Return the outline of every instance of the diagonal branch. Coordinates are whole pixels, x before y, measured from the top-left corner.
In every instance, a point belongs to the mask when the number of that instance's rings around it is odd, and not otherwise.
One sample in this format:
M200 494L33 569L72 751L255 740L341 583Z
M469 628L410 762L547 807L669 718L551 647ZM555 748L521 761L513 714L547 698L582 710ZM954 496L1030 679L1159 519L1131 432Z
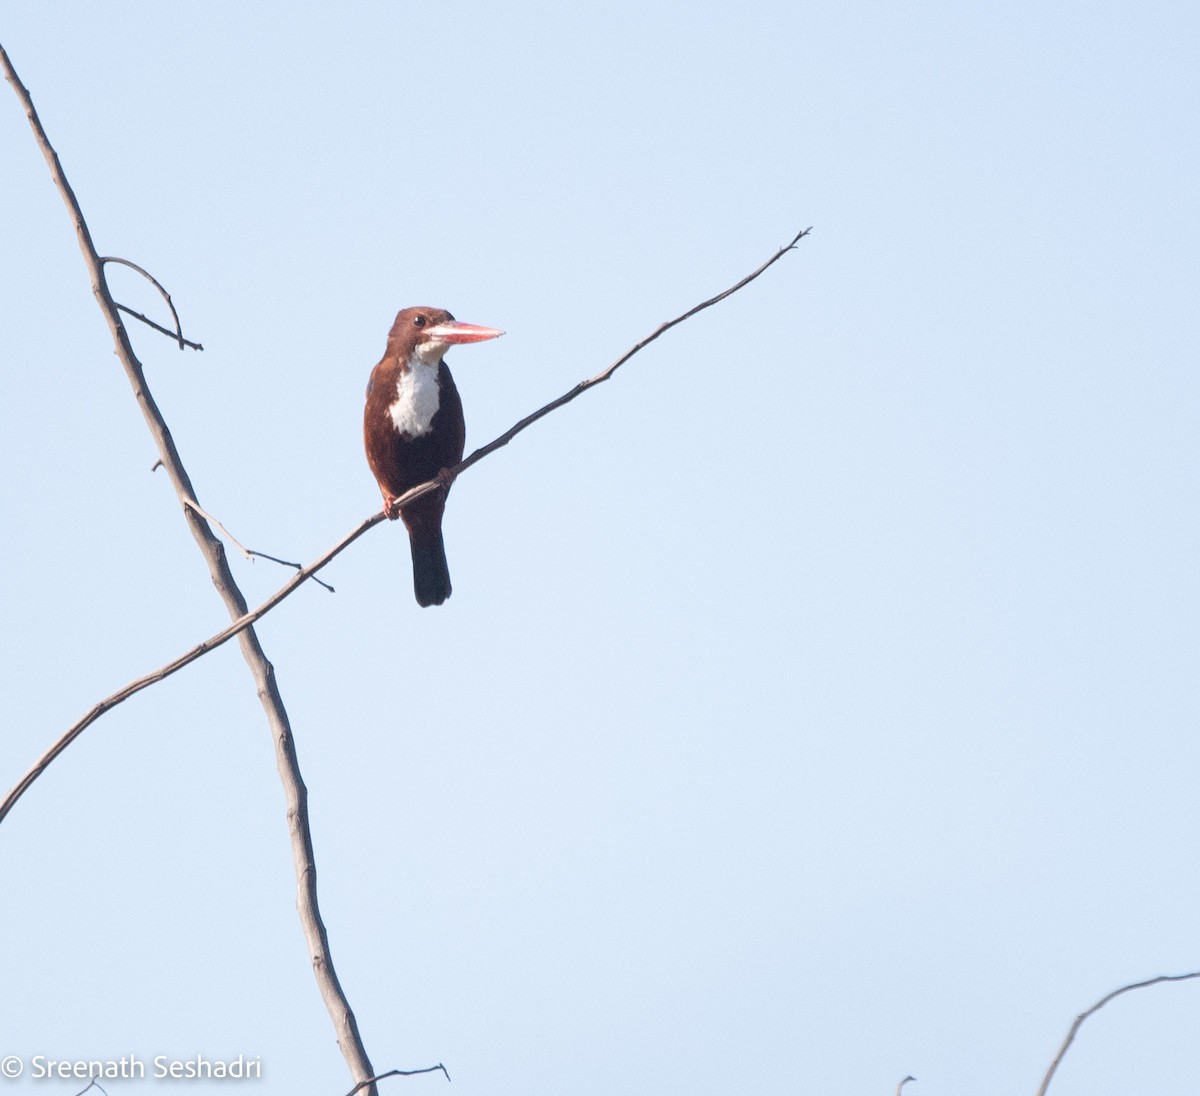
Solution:
M0 802L0 823L15 804L47 767L89 726L107 712L140 691L170 676L244 632L373 526L385 519L382 511L366 520L317 560L301 569L284 585L254 610L246 612L226 627L159 668L133 680L95 705L47 750ZM421 485L401 498L405 501L436 485L432 480L431 484Z
M293 736L274 672L251 626L238 632L240 646L253 677L272 732L279 774L284 788L297 889L297 906L318 985L332 1020L340 1048L355 1082L366 1080L375 1075L358 1031L356 1020L334 970L327 935L317 901L315 858L308 819L307 792L299 767ZM22 104L54 182L71 215L94 294L111 331L117 353L159 452L159 457L180 500L184 518L207 563L210 575L232 619L238 620L247 614L247 604L230 570L222 544L202 516L184 502L198 499L166 424L148 388L141 363L136 356L104 277L104 260L99 256L77 199L41 123L29 93L14 70L5 51L0 46L0 65ZM375 1096L376 1087L370 1082L367 1094Z
M136 679L97 704L57 740L0 802L0 823L20 797L45 769L83 730L106 712L143 689L173 674L253 625L368 530L383 520L386 515L381 511L367 519L324 554L302 568L278 590L252 611L247 611L230 625L158 669ZM515 436L546 415L607 379L623 364L666 331L698 312L717 303L750 283L795 246L812 229L806 229L754 271L730 288L665 323L633 346L602 371L524 418L495 439L472 453L447 472L455 476L510 442ZM436 479L415 486L396 500L400 506L442 486Z
M1049 1067L1035 1096L1045 1096L1055 1072L1085 1021L1115 998L1130 991L1165 982L1176 982L1200 978L1200 970L1184 974L1160 976L1123 986L1109 993L1076 1017L1065 1038Z
M573 389L542 407L517 423L502 435L472 453L451 471L455 474L471 466L505 445L539 419L575 399L584 392L610 379L619 367L667 331L702 311L720 302L752 282L785 255L796 248L799 242L812 231L811 226L796 234L790 243L780 248L763 264L729 288L694 306L678 316L663 323L646 337L636 343L598 374L577 384Z

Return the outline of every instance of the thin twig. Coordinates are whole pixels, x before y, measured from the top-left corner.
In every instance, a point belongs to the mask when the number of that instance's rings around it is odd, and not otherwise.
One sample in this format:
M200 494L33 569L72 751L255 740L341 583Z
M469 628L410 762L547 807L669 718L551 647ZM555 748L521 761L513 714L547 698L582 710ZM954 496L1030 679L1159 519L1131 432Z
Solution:
M327 934L317 902L317 875L307 805L307 791L302 778L288 716L271 666L252 627L245 626L236 633L271 729L279 774L285 795L290 841L297 884L297 907L319 990L332 1020L337 1040L353 1079L359 1081L374 1075L351 1008L334 970ZM157 447L164 467L180 500L197 497L168 428L154 400L104 276L104 263L94 245L85 218L40 120L29 93L20 80L1 46L0 64L23 105L37 143L49 167L53 180L71 215L94 295L109 326L116 350ZM212 580L232 619L239 620L247 614L247 604L231 572L222 543L201 516L184 505L184 518L206 561ZM369 1096L375 1096L374 1084L367 1085Z
M177 338L177 333L172 331L133 309L116 301L116 307L121 311L138 320L157 331L173 338ZM204 351L203 345L186 339L182 340L183 346L199 351Z
M896 1085L895 1096L900 1096L901 1092L905 1085L911 1082L915 1082L917 1079L909 1074Z
M208 521L211 525L215 525L226 537L243 555L248 560L252 560L252 553L242 545L219 520L202 508L194 499L184 497L182 501L185 506L193 510Z
M779 248L776 253L751 273L729 288L696 305L680 315L662 324L647 336L632 346L601 372L581 382L568 392L535 411L488 444L474 451L451 471L455 475L507 444L516 436L545 415L570 402L589 389L611 378L618 368L640 351L667 331L698 313L724 300L756 279L786 254L795 249L800 241L812 231L811 226L796 234L789 244Z
M1200 978L1200 970L1183 974L1160 976L1123 986L1109 993L1076 1017L1058 1051L1050 1065L1038 1090L1036 1096L1045 1096L1055 1072L1084 1022L1115 998L1130 991L1165 982L1176 982Z
M303 570L303 565L299 563L282 559L261 551L251 549L247 551L252 558L262 558L285 567L298 571ZM336 593L335 586L314 575L310 576L314 582L330 593Z
M368 1084L396 1076L412 1076L440 1071L444 1074L449 1083L451 1079L446 1068L441 1062L434 1066L412 1070L406 1070L394 1069L360 1082L345 1095L353 1096Z
M157 289L166 302L175 323L175 332L171 331L124 306L117 304L117 308L130 314L159 331L175 338L182 351L187 345L199 350L203 350L202 346L185 340L182 334L181 324L170 294L160 282L141 266L122 257L99 257L101 271L107 263L116 263L129 267L142 275Z
M305 567L253 611L248 611L230 625L158 669L136 679L98 703L64 733L10 791L0 805L0 823L20 797L45 769L83 730L106 712L143 689L171 675L250 627L374 525L384 520L386 514L381 510L367 519L323 555ZM472 453L448 472L455 476L506 444L514 437L536 421L612 375L615 370L665 331L748 284L797 244L812 229L807 229L755 271L728 290L696 306L675 319L667 322L629 349L602 372L526 417L491 442ZM432 479L414 487L399 497L395 505L402 506L441 486L439 479Z
M302 569L302 564L282 559L261 551L249 549L242 545L221 522L192 499L184 498L183 504L193 509L208 521L211 525L215 525L225 536L242 554L246 559L252 562L257 557L298 571ZM336 592L333 586L319 578L313 576L313 581L332 593Z

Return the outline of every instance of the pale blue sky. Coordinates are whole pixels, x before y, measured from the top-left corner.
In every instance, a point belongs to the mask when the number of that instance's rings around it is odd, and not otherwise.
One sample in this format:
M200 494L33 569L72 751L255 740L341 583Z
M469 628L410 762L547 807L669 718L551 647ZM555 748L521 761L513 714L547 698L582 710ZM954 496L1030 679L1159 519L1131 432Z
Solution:
M303 589L260 626L294 725L309 792L324 909L339 971L377 1069L447 1064L457 1094L890 1093L911 1072L907 1096L1032 1093L1073 1016L1120 983L1200 968L1197 507L1200 14L1194 4L519 4L67 4L10 4L0 36L39 107L102 251L143 263L170 288L197 355L141 329L133 336L203 504L252 547L311 560L379 506L360 446L362 392L397 308L422 302L509 332L501 341L451 352L473 448L603 366L662 321L734 282L810 223L814 234L751 288L664 337L616 376L465 475L451 496L445 533L455 596L441 609L417 609L402 531L379 526L327 570L337 595ZM266 1073L253 1092L339 1094L350 1088L297 928L285 820L268 732L240 654L232 645L131 701L90 728L0 825L0 1056L258 1055ZM0 93L4 510L1 783L5 787L95 701L226 623L115 358L64 211L10 88ZM1127 995L1088 1023L1051 1089L1055 1096L1192 1095L1200 1084L1200 982ZM287 577L271 564L234 562L247 596L257 602ZM155 311L153 294L118 269L117 297ZM443 1092L444 1079L391 1080L386 1091ZM78 1091L25 1077L0 1093ZM106 1085L111 1096L157 1091L147 1082Z

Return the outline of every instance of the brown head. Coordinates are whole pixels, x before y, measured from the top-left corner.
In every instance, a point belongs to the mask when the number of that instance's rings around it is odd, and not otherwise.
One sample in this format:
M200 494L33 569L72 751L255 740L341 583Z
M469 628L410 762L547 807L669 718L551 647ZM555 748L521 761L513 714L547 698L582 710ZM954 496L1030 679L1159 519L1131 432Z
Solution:
M458 322L447 310L417 306L404 309L399 312L389 333L387 352L405 362L412 360L414 356L432 365L440 360L450 345L480 342L498 337L504 333L497 329Z

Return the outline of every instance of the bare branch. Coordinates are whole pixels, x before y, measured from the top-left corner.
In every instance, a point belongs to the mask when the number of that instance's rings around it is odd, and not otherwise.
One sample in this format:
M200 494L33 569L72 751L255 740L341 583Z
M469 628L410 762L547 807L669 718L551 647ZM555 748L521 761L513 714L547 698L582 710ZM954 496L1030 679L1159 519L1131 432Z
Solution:
M157 670L133 681L93 707L52 746L0 803L0 822L43 771L90 724L130 696L167 677L237 635L254 677L275 738L280 776L284 784L298 886L298 904L317 979L336 1029L339 1043L358 1085L374 1094L374 1078L351 1011L334 972L316 898L316 872L307 815L307 794L298 766L290 726L270 665L251 626L385 516L382 511L367 519L318 560L306 566L256 609L250 612L228 566L223 547L206 520L165 423L151 395L103 275L103 262L114 261L139 268L125 260L103 259L96 252L81 211L27 92L0 46L0 63L22 102L56 184L73 217L80 246L92 277L93 291L107 319L121 359L160 452L159 460L184 504L185 516L233 621L228 627ZM747 286L812 231L805 228L757 269L734 285L659 326L600 373L530 415L448 471L454 477L504 445L541 418L607 379L625 362L671 328ZM442 486L441 479L433 479L412 489L396 501L401 505ZM159 286L173 312L169 294ZM176 315L177 339L183 343Z
M95 1078L92 1079L87 1086L75 1095L78 1096L82 1096L93 1088L97 1089L106 1096L107 1096L106 1090L99 1084Z
M249 549L242 545L224 525L219 520L199 506L193 499L182 499L184 505L193 509L210 523L218 528L225 536L242 554L246 559L252 562L256 558L262 558L297 571L303 569L301 564L285 560L261 551ZM334 586L314 576L312 580L331 593L335 592Z
M348 1092L345 1096L353 1096L368 1084L396 1076L412 1076L440 1071L444 1074L449 1083L451 1079L446 1068L441 1062L434 1066L412 1070L406 1070L394 1069L358 1083L355 1087Z
M910 1075L907 1076L898 1083L895 1090L895 1096L900 1096L901 1092L905 1085L911 1082L915 1082L917 1079Z
M177 333L166 328L142 314L116 301L118 310L127 314L159 332L178 340ZM182 339L182 345L198 351L204 351L203 345L187 339Z
M99 257L102 271L105 264L115 263L127 266L139 273L154 285L166 302L175 323L175 331L172 332L144 316L118 303L117 308L131 315L157 330L175 338L181 350L188 346L198 350L203 350L202 346L184 339L179 318L170 294L150 273L137 264L119 257Z
M1078 1016L1077 1016L1049 1067L1037 1092L1037 1096L1045 1096L1055 1072L1085 1021L1115 998L1130 991L1165 982L1176 982L1200 978L1200 970L1179 975L1158 976L1144 981L1125 985L1107 994Z
M601 372L577 385L568 392L535 411L488 444L476 450L450 471L455 475L507 444L516 436L545 415L570 402L589 389L611 378L618 368L640 351L667 331L700 312L720 302L752 282L787 253L795 249L800 241L812 231L811 226L796 234L790 243L778 249L775 254L751 273L729 288L694 306L675 318L663 323L650 334L632 346Z
M374 1075L357 1027L356 1020L336 974L317 899L316 869L307 809L307 790L301 776L289 719L271 666L252 628L245 626L237 633L244 658L251 672L275 742L277 766L285 795L291 847L297 883L297 907L318 986L334 1026L338 1043L355 1082ZM159 457L180 500L197 498L171 435L147 385L141 363L136 356L104 276L105 261L98 255L80 207L38 116L31 97L14 70L6 52L0 46L0 64L23 105L36 140L75 225L78 242L91 279L93 292L108 324L118 356L159 451ZM247 615L247 604L229 568L223 545L200 514L184 505L183 515L206 561L212 579L233 621ZM375 1096L374 1084L367 1085L370 1096Z
M285 560L257 550L248 550L250 557L255 558L262 558L285 567L298 571L303 570L303 565L293 561ZM311 574L311 580L330 593L336 593L335 587L329 583Z
M228 626L170 662L130 682L95 705L54 743L0 802L0 823L5 818L16 802L56 757L60 754L90 725L107 712L138 692L166 678L245 631L283 600L318 570L327 564L374 525L385 519L381 511L366 520L317 560L299 570L295 576L253 611L249 611ZM428 485L422 485L402 497L406 500Z
M193 510L211 524L216 526L226 537L242 554L248 560L252 560L252 553L241 544L220 521L201 507L193 498L183 498L183 504Z
M369 529L386 518L381 510L367 519L323 555L298 570L297 574L254 610L246 612L229 626L158 669L136 679L101 701L66 731L0 802L0 823L20 797L45 769L83 730L106 712L143 689L171 675L248 628L270 611ZM455 476L503 446L534 422L611 376L616 369L665 331L746 285L795 246L811 229L806 229L758 269L729 289L661 326L628 350L602 372L526 417L491 442L475 451L447 472ZM395 501L398 507L442 486L437 478L413 487ZM198 504L185 500L186 506L198 508Z

